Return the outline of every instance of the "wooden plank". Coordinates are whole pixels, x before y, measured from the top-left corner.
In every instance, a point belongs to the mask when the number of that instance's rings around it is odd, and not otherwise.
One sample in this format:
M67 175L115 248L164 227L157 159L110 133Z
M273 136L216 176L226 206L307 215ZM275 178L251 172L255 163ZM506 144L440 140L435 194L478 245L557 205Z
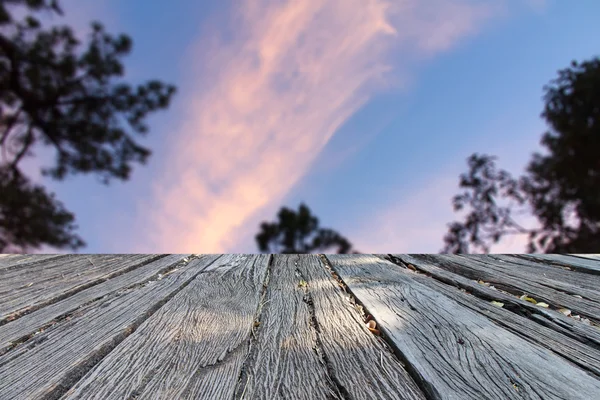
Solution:
M498 324L507 328L512 332L536 344L547 348L583 368L600 376L600 330L580 323L558 312L535 306L531 303L484 285L476 283L471 280L405 254L393 255L407 266L409 264L417 269L415 279L420 282L452 298L461 304L483 314ZM496 301L502 304L501 308L491 302ZM422 274L429 274L431 278Z
M47 330L37 335L30 341L13 349L0 357L0 399L57 399L71 387L108 353L165 303L180 291L219 256L212 255L193 260L164 278L118 292L87 305Z
M182 254L165 256L133 270L81 291L71 296L25 315L15 320L0 326L0 355L5 353L13 344L19 342L33 334L58 321L81 307L110 294L154 279L162 279L162 274L176 266L181 260L190 255Z
M569 254L569 255L581 258L589 259L594 260L600 260L600 254Z
M241 369L249 350L249 342L262 295L268 264L268 255L228 255L217 261L158 311L70 390L63 398L108 399L140 398L147 399L169 399L190 398L217 399L232 398Z
M498 255L459 255L458 257L476 261L487 268L503 273L512 278L528 281L532 280L543 286L572 295L579 295L595 303L600 307L600 293L597 288L600 287L600 276L596 276L562 268L558 268L538 263L533 263L518 257Z
M251 356L238 385L237 393L248 399L321 399L325 398L380 399L424 399L423 395L393 354L369 332L359 314L350 304L316 255L275 255L260 324Z
M584 272L597 275L600 274L600 261L591 260L563 255L553 254L522 254L524 255L516 255L522 258L544 263L570 267L581 272Z
M317 255L292 256L297 259L297 268L301 276L307 283L304 289L306 293L305 299L309 302L309 309L316 323L320 346L337 382L343 386L351 399L422 399L424 395L406 371L403 365L380 337L374 335L367 329L361 316L349 301L348 297Z
M158 255L78 255L65 260L48 260L41 265L36 265L30 269L4 270L0 272L0 323L13 318L18 315L43 307L108 279L131 270L162 256Z
M333 267L355 295L375 318L386 338L398 348L421 381L421 386L428 388L428 397L434 399L452 399L465 398L488 399L566 399L584 399L597 398L600 393L600 380L544 348L534 345L454 300L417 281L409 272L400 270L390 263L373 256L341 255L327 255Z
M557 287L557 281L551 282L540 274L529 274L519 272L520 266L510 268L510 264L503 266L487 262L480 258L468 256L426 254L428 255L414 255L420 259L429 261L442 268L462 275L475 280L482 280L511 293L521 295L526 294L539 302L544 302L557 309L564 308L570 309L575 313L586 317L596 322L600 321L600 305L598 301L598 293L580 288L575 288L566 284L562 285L562 290L553 287ZM575 295L584 296L584 293L592 298L579 298Z
M301 278L295 273L296 269L292 257L274 256L259 328L256 333L252 352L236 389L240 396L246 399L274 399L278 398L303 399L328 398L330 393L335 398L342 398L342 394L329 373L326 366L322 361L318 341L317 332L311 326L312 321L308 304L304 300L304 290L299 285Z
M2 254L0 260L0 270L10 268L17 268L21 266L46 260L54 259L58 257L63 258L67 258L73 255L49 254L28 254L24 255L6 254Z
M529 279L532 275L538 278L538 282L550 287L570 293L577 294L597 302L600 301L600 293L597 288L600 288L600 275L593 275L575 270L565 267L560 267L533 261L510 255L474 255L469 256L489 263L493 263L501 267L508 268L514 273L518 273L520 277Z

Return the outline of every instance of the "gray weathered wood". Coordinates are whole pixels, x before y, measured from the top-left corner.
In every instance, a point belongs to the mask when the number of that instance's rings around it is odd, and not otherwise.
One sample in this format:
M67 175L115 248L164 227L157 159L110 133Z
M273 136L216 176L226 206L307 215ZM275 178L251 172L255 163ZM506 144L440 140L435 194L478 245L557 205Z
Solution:
M0 357L0 399L27 399L58 398L154 312L192 280L219 256L202 256L199 260L193 260L162 279L115 293L81 308L64 320Z
M398 348L427 388L431 398L442 399L509 399L525 398L546 399L587 399L600 397L600 381L591 375L546 349L536 346L452 299L415 280L411 274L373 256L341 255L326 256L355 295L375 317L388 340Z
M521 257L509 255L491 255L479 256L471 256L469 257L480 258L487 262L494 263L500 267L520 273L520 277L531 279L533 276L536 280L542 277L540 283L563 291L575 293L596 301L600 300L600 275L593 275L565 267L561 267L546 263L535 262Z
M476 255L462 256L458 257L464 257L485 264L486 268L500 271L513 278L525 281L530 281L532 280L541 285L571 295L579 295L595 303L600 307L600 293L597 288L600 287L600 276L587 274L576 271L562 269L538 263L533 263L518 257L498 255Z
M80 255L64 260L58 260L52 259L31 268L20 268L16 270L8 270L0 271L0 321L9 320L20 314L39 308L91 286L140 266L162 256L156 255Z
M46 306L23 316L13 321L0 326L0 354L4 353L13 343L18 341L55 322L62 317L91 302L117 291L158 278L160 273L175 265L190 254L178 254L165 256L140 267L79 292L55 303Z
M324 267L323 262L314 255L294 256L302 278L307 282L306 290L318 328L319 342L335 377L352 399L420 399L424 397L401 363L378 336L373 335L367 328L359 313L349 302L348 295L340 288L338 283Z
M231 398L243 364L248 353L249 341L260 300L267 269L268 256L230 255L222 258L208 268L166 304L116 348L65 395L64 399L123 399L133 396L145 399L184 399L188 398L217 399Z
M236 390L245 399L311 399L331 397L341 399L342 395L330 375L326 365L322 362L316 329L311 327L312 321L308 303L304 301L304 289L299 285L300 279L291 256L275 256L269 277L268 286L259 324L256 331L251 353Z
M569 254L569 255L581 258L596 260L600 260L600 254Z
M556 281L551 281L541 274L533 274L521 273L521 267L509 264L504 267L494 263L487 262L481 258L468 256L448 255L415 255L415 257L432 262L442 268L462 275L475 280L482 280L517 295L527 294L538 301L542 301L556 308L566 308L571 310L575 313L600 322L600 303L594 300L598 300L598 293L573 286L566 283L562 284ZM583 296L585 292L592 299L574 297L578 295ZM559 284L563 290L558 289Z
M525 259L536 260L539 262L544 262L548 264L553 264L570 267L579 271L597 275L600 274L600 261L599 261L564 255L552 254L524 254L517 256Z
M410 255L400 254L394 256L403 262L417 268L415 279L419 282L427 285L433 289L450 297L461 304L483 314L498 324L507 328L512 332L540 346L548 348L568 360L600 376L600 330L573 320L559 312L546 309L478 283L415 258ZM502 309L490 301L498 301L503 303ZM536 317L530 319L531 314ZM423 273L432 276L427 277Z
M351 305L318 257L314 255L275 255L272 268L265 302L251 357L237 391L249 399L321 399L325 398L380 399L424 399L423 395L393 354L369 332L359 314Z
M65 258L72 257L72 255L50 254L34 254L36 255L28 254L23 255L5 254L0 254L0 270L5 269L14 268L18 268L24 265L32 263L38 263L43 261L48 260L59 258Z
M21 314L35 310L74 294L84 289L131 270L162 256L156 255L136 255L122 256L100 255L82 255L73 257L66 261L58 260L48 260L48 268L35 266L32 270L26 269L21 269L14 271L6 271L5 275L0 274L0 323L12 319Z

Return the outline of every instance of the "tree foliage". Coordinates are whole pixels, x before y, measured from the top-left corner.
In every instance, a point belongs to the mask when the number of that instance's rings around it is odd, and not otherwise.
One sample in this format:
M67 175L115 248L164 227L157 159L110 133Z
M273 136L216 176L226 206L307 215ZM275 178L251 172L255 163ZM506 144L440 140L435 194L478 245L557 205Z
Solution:
M306 205L300 204L297 212L284 207L278 213L276 222L263 222L260 226L260 232L255 236L260 252L288 254L303 254L328 251L333 248L337 250L338 254L350 253L352 249L351 243L345 238L333 230L319 227L319 222Z
M473 154L468 160L470 171L460 176L460 187L466 190L453 198L455 211L470 209L464 222L450 223L443 252L467 253L472 249L488 252L491 245L499 242L502 237L513 234L525 234L529 236L528 252L574 253L588 253L600 250L600 57L580 63L573 62L570 67L558 72L558 77L544 87L545 107L541 117L547 122L549 128L540 141L546 152L534 153L523 175L516 179L507 172L496 167L494 156ZM515 219L516 214L526 209L537 219L539 227L523 228Z
M114 179L128 180L134 163L146 163L151 151L137 143L134 135L144 135L148 130L145 117L156 111L167 108L175 91L174 87L158 81L150 81L136 87L123 82L124 68L121 59L131 51L132 41L127 35L114 36L107 33L99 22L93 22L89 40L84 46L68 26L44 27L38 16L43 12L62 16L58 0L3 0L0 4L0 149L3 153L0 168L0 251L17 248L24 251L46 245L61 248L77 249L85 244L75 233L74 216L41 186L32 184L18 166L24 157L30 156L35 146L48 146L56 151L55 164L42 168L42 174L56 180L80 173L97 175L105 185ZM19 9L27 14L21 19L14 18Z

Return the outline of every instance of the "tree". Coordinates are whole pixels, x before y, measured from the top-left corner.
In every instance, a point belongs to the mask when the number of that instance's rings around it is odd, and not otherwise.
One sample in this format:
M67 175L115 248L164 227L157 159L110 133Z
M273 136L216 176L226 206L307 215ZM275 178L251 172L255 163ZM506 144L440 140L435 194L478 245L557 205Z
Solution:
M338 233L330 229L320 228L318 219L312 215L308 207L301 203L297 212L283 206L277 215L278 221L270 223L264 221L260 226L260 232L255 236L260 252L291 254L303 254L317 252L324 252L332 248L337 248L337 254L343 254L351 252L352 246L350 242Z
M544 87L545 107L541 117L547 122L549 129L542 137L541 144L546 150L546 154L534 153L522 177L514 178L506 171L497 169L494 156L473 154L468 160L470 171L460 176L460 186L466 190L453 198L455 211L469 207L470 211L463 222L450 223L443 252L468 253L471 247L488 252L491 244L496 243L504 236L514 234L525 234L529 236L528 252L572 253L588 253L600 250L600 57L580 63L573 61L570 67L559 71L557 78ZM524 228L513 217L522 211L529 211L537 219L539 228Z
M145 164L151 152L136 142L134 135L144 135L148 130L145 117L156 111L167 108L176 88L155 80L133 87L119 80L125 74L121 59L131 51L132 41L127 35L113 36L107 33L99 22L92 22L89 42L84 47L68 26L44 27L37 15L44 12L63 16L58 0L3 0L0 4L0 146L2 153L0 168L0 251L28 251L44 245L75 250L85 245L77 235L74 215L41 186L32 184L18 166L24 157L31 156L35 146L46 146L54 149L56 156L55 164L42 168L42 174L58 181L75 174L96 174L105 185L115 179L128 180L134 163ZM19 7L27 15L19 20L13 16Z

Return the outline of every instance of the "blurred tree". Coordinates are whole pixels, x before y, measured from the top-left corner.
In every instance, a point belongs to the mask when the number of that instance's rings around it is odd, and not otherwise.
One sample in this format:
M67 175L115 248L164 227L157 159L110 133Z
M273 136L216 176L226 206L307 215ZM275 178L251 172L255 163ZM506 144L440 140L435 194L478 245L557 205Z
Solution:
M526 173L518 179L514 178L507 172L496 168L494 157L475 154L468 159L470 171L460 176L460 187L467 190L453 198L455 212L470 207L464 222L449 223L449 231L445 238L445 247L441 252L468 253L472 248L488 253L491 244L498 243L503 236L515 234L525 234L529 236L528 252L569 253L590 253L600 251L600 57L582 63L572 62L570 67L558 72L558 77L545 87L545 108L542 114L550 129L542 136L541 143L547 150L545 154L535 153L526 169ZM534 229L521 226L513 217L524 210L536 217L539 226Z
M317 252L325 252L336 247L338 254L348 253L352 251L352 246L348 240L336 232L330 229L320 228L318 219L312 215L308 207L301 203L297 212L284 207L278 213L278 221L273 223L263 222L260 226L260 231L255 237L260 251L264 253L301 254Z
M45 28L36 16L43 12L62 15L58 0L1 0L0 5L0 144L2 159L0 166L0 252L13 251L29 251L44 245L75 250L85 244L75 233L74 215L41 186L32 184L18 166L23 158L32 155L32 149L37 145L48 146L56 150L56 163L41 170L44 175L60 181L70 174L95 173L106 185L113 179L128 180L133 163L145 163L150 154L149 150L136 143L132 134L145 134L148 130L145 120L148 114L168 107L176 88L154 80L133 88L117 79L125 75L121 59L131 51L132 40L126 35L113 36L106 33L101 23L93 22L89 43L83 47L69 26ZM25 14L22 19L15 18L14 14Z

